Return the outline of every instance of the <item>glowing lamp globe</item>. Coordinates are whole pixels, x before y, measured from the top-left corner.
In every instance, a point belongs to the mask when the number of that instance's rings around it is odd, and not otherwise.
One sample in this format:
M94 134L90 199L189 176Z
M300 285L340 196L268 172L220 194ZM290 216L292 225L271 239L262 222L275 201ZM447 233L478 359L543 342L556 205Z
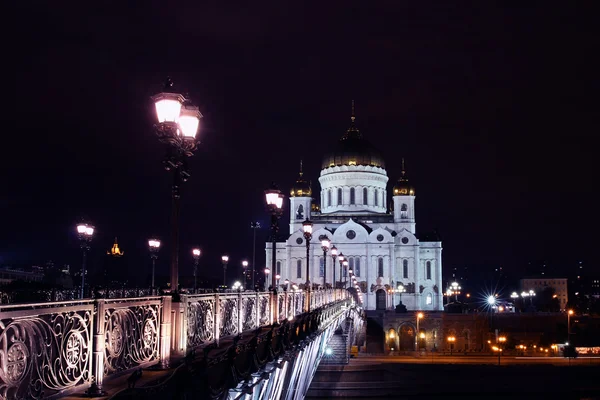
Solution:
M181 109L181 113L178 120L180 133L186 139L194 139L198 131L199 121L202 115L201 114L196 106L186 105Z
M154 248L158 249L160 247L161 243L159 240L155 239L150 239L148 242L148 244L150 248Z
M306 219L303 223L303 232L306 234L312 234L313 224L310 220Z
M266 203L268 208L277 210L281 210L283 203L283 195L279 189L273 184L269 189L265 190L265 195Z
M495 296L490 295L489 297L488 295L487 301L489 305L494 305L496 303L496 299Z
M229 258L227 255L223 255L221 258L223 262L226 262L224 263L228 262Z
M152 97L153 102L154 100L157 117L157 121L160 123L177 123L181 114L182 104L186 99L180 94L167 92L163 92Z
M77 224L77 232L80 234L84 234L86 233L87 225L83 224L79 224L78 226Z
M322 247L328 249L330 245L330 240L328 238L324 238L321 242Z
M331 254L333 257L337 257L338 254L337 249L334 244L334 246L331 247Z
M200 256L201 252L201 250L196 248L192 250L192 252L193 256L198 257Z

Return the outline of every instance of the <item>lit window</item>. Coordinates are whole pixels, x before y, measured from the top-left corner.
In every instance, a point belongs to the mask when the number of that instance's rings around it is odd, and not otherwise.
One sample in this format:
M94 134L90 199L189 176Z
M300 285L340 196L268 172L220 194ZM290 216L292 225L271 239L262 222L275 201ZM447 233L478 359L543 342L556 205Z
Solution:
M426 299L426 303L427 305L431 305L432 303L432 296L431 294L427 294Z

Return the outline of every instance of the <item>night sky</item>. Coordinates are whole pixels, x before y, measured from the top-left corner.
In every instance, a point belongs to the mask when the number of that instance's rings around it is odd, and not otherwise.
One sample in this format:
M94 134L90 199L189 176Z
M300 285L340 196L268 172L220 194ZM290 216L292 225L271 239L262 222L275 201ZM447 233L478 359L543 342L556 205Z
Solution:
M153 132L153 110L150 96L160 91L166 76L171 76L179 90L189 94L202 113L199 151L190 159L192 178L182 189L181 275L192 273L191 246L198 244L204 251L199 265L205 277L221 278L220 255L227 252L233 266L252 256L252 219L268 225L262 191L274 180L287 195L297 176L300 159L316 192L322 157L349 127L351 99L356 101L357 127L383 154L391 186L399 178L403 156L409 178L416 188L417 235L437 229L443 240L445 273L456 267L479 271L501 266L517 276L529 260L544 260L564 276L581 260L588 271L600 272L597 260L597 215L592 205L592 192L598 180L593 135L598 135L598 47L597 13L585 2L431 2L378 1L374 2L252 2L243 7L159 1L121 2L13 2L2 62L9 67L0 162L0 264L32 264L52 260L79 268L80 256L73 225L83 216L97 226L89 263L94 269L117 236L126 256L130 276L145 280L150 267L146 239L155 234L166 244L159 257L159 272L167 275L171 176L161 167L165 149ZM257 266L264 265L265 228L257 233ZM288 208L280 228L286 234Z

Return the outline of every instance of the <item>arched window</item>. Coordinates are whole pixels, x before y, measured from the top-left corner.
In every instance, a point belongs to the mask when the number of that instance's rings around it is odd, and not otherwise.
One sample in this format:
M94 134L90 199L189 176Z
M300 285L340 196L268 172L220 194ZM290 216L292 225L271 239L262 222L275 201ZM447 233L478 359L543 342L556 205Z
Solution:
M405 259L403 261L403 278L408 278L408 261L409 260Z
M338 188L337 195L337 205L342 205L342 189L340 188Z
M354 272L357 277L360 277L360 259L358 256L355 261L355 265Z
M383 277L384 275L384 267L383 258L378 258L378 277Z
M354 266L355 266L354 259L355 258L349 258L349 270L352 270L353 273L355 273Z
M296 219L304 219L303 212L304 214L303 206L304 205L300 204L297 209L296 215Z
M296 267L297 269L296 274L297 278L302 278L302 261L299 259L298 258Z
M403 219L407 219L408 217L407 206L406 204L402 204L401 207L400 217Z
M324 275L324 258L320 258L319 261L319 266L320 264L319 271L319 277L323 277Z
M431 263L432 262L428 261L426 263L426 279L431 279Z
M327 197L328 201L328 203L327 201L328 206L332 206L332 192L330 188L327 193L328 199Z
M368 205L368 192L367 188L363 188L363 203L364 205Z
M374 205L377 206L378 206L378 191L376 188L374 191Z
M276 266L276 274L282 275L281 274L281 261L277 261Z
M350 204L354 205L355 203L355 188L350 188Z
M431 294L427 294L426 299L426 303L427 305L431 305L432 303L432 296Z

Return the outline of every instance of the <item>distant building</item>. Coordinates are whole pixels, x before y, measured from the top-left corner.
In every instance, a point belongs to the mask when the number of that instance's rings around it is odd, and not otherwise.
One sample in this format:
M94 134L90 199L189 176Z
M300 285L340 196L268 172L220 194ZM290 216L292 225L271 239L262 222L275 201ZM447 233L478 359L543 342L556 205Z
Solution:
M520 282L521 290L527 292L531 289L538 294L548 287L553 288L558 299L561 310L565 310L568 303L568 278L552 278L541 276L536 278L529 278L521 279Z
M312 188L301 172L291 191L289 201L290 223L289 235L286 241L276 243L276 271L271 272L280 275L280 282L287 280L301 287L308 281L314 286L332 285L336 273L335 281L338 286L350 284L349 271L351 269L364 298L364 308L368 310L384 310L393 308L395 304L389 292L401 285L406 289L401 301L411 310L443 310L442 283L442 243L437 234L416 234L415 189L408 181L403 165L401 177L392 188L393 209L388 206L388 177L381 154L366 141L355 125L354 113L351 118L351 126L339 141L335 149L324 157L319 180L321 190L319 194L320 202L314 201ZM348 262L348 270L341 267L336 260L335 266L330 254L323 255L321 240L326 236ZM303 230L303 222L308 219L314 223L312 239L309 243L309 260ZM266 265L272 265L272 243L266 243Z
M0 267L0 285L5 285L10 283L14 281L37 282L41 282L44 276L43 272L37 270L31 271L27 271L22 268L16 268L5 266L7 267Z

